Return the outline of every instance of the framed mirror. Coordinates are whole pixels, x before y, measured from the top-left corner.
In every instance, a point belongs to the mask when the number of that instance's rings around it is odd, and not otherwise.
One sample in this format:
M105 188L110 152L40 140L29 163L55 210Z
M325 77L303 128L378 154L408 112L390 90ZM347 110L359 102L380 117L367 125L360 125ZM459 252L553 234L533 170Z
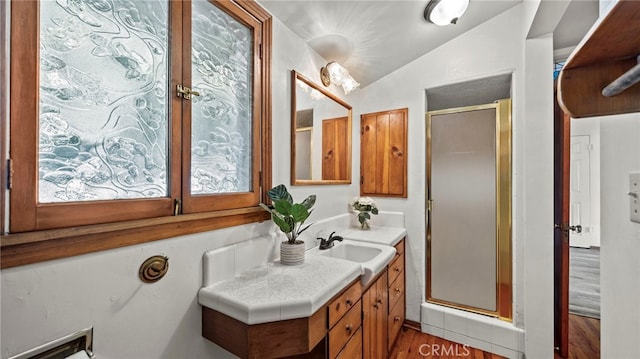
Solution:
M291 114L291 185L346 184L351 184L352 108L349 104L292 69Z

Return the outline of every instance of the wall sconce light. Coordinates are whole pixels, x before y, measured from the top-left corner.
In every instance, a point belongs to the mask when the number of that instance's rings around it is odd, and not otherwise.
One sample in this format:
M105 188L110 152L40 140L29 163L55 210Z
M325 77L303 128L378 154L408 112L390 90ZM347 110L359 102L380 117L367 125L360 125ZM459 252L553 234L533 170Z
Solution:
M467 8L470 0L430 0L424 12L424 16L426 20L440 26L443 26L451 24L456 24L459 18L463 15Z
M349 73L346 69L335 61L330 61L326 66L321 68L320 73L321 80L324 86L328 86L333 83L333 84L342 86L342 87L346 95L353 90L360 86L360 85Z

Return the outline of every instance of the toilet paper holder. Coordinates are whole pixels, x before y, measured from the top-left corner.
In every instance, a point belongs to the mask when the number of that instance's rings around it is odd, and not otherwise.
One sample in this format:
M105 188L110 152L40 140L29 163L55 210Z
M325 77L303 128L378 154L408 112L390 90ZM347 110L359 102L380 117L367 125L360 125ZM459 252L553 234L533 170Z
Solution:
M92 348L93 348L93 327L90 327L49 342L8 358L11 359L27 359L34 358L43 359L66 358L76 353L84 351L89 358L95 358Z

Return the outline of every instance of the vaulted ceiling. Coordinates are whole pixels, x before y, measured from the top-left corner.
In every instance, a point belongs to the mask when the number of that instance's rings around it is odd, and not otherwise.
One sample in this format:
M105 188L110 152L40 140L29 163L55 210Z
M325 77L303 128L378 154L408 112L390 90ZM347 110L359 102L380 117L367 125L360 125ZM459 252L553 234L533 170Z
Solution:
M332 0L319 1L311 0L258 0L269 12L300 37L313 49L328 61L335 60L343 64L363 87L390 73L465 32L519 4L523 0L471 0L467 11L459 20L457 24L441 27L426 21L422 15L429 0L412 0L408 1L394 0L344 0L340 1ZM557 48L564 48L576 45L597 18L597 0L572 0L570 5L563 8L567 10L557 28ZM558 0L566 2L570 0Z

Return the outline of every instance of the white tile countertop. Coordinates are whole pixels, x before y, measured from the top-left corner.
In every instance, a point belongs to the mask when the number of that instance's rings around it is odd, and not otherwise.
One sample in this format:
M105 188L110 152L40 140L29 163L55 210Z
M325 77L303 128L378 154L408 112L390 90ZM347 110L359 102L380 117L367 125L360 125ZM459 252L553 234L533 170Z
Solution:
M296 266L285 266L276 261L267 263L247 270L230 279L201 288L199 292L199 304L218 311L247 324L254 324L306 317L310 316L349 284L360 276L362 268L359 263L317 255L307 255L304 264Z
M395 227L372 226L369 230L363 230L355 228L350 228L336 231L336 234L341 236L346 239L386 245L391 246L395 246L400 240L406 236L407 232L405 228Z
M348 226L353 216L348 213L313 223L315 230L306 232L307 253L303 264L296 266L284 266L278 261L279 241L274 233L262 236L205 252L203 259L203 284L198 294L198 300L201 305L220 312L249 325L284 320L309 317L353 281L359 278L364 282L372 277L394 257L395 250L393 246L406 236L406 229L400 227L404 222L404 213L389 212L386 217L381 211L380 225L373 225L369 231ZM344 244L351 240L370 243L364 245L372 247L388 247L381 249L381 255L372 260L359 262L332 257L331 251L318 251L316 237L322 233L328 234L333 231L345 239Z

